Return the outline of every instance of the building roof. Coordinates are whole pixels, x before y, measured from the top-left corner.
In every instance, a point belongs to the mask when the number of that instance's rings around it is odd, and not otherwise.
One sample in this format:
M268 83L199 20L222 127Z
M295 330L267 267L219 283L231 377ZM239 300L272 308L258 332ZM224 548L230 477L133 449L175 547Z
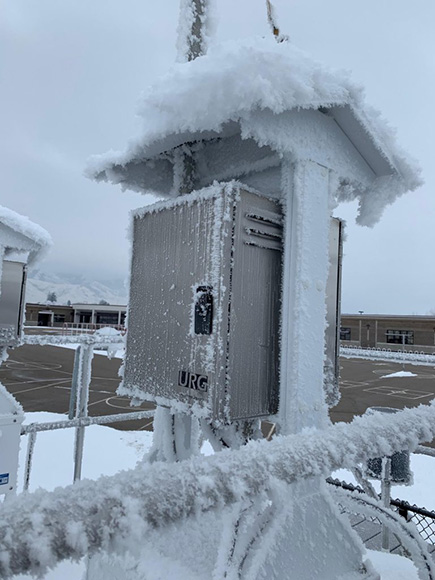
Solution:
M253 137L261 146L261 134L252 132L250 126L252 115L267 110L276 115L289 111L312 110L329 110L346 133L353 133L358 144L367 151L372 147L390 169L376 173L394 174L395 179L377 183L383 198L384 205L391 203L395 196L418 187L421 183L418 165L408 159L396 143L393 131L378 113L365 104L363 88L351 82L347 73L329 70L289 43L278 43L267 39L256 39L248 41L227 43L211 49L209 53L190 62L177 64L143 94L138 114L142 121L138 136L132 139L124 151L95 156L88 162L87 175L95 179L120 184L123 188L152 193L154 185L159 195L165 194L165 186L160 188L151 173L164 171L168 160L168 152L186 143L210 139L232 131L234 124L240 124L242 139ZM267 144L279 152L285 150L281 134L274 143L268 138ZM369 152L374 164L378 163L373 153ZM149 171L149 180L143 170ZM166 190L167 195L175 194Z

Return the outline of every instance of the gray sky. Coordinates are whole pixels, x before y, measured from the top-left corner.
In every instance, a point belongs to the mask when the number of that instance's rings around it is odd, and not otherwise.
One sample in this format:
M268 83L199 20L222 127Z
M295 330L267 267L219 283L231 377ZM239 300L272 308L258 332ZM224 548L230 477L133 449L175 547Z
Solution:
M82 176L86 159L92 154L125 147L127 140L137 132L136 106L142 90L174 62L179 0L39 0L5 0L0 19L0 106L2 195L1 204L28 216L51 232L56 245L42 267L48 271L79 273L91 278L117 278L126 276L129 255L126 231L128 210L145 204L149 198L110 185L93 183ZM435 311L435 197L435 168L432 138L435 126L432 92L435 87L435 3L431 0L364 0L274 0L282 31L289 34L295 44L329 66L351 70L355 81L366 86L367 102L379 109L397 130L399 143L421 163L426 184L419 190L400 199L385 211L383 219L373 230L354 225L355 207L351 204L336 212L348 221L343 280L343 312L420 313ZM268 34L265 12L265 0L218 0L216 40Z

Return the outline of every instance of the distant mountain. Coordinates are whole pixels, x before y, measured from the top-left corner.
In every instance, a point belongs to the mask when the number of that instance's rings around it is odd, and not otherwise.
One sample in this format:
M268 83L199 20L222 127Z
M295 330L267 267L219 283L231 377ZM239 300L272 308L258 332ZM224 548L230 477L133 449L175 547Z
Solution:
M54 292L57 299L56 304L66 304L68 300L72 303L92 303L97 304L102 300L114 305L127 305L127 291L122 280L100 281L90 281L81 276L75 276L47 273L39 271L32 271L27 279L26 302L42 303L46 303L48 294Z

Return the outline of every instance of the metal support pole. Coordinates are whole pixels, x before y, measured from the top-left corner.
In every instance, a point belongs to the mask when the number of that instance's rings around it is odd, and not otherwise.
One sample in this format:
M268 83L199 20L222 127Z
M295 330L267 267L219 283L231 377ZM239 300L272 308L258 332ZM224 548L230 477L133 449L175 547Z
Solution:
M183 56L186 61L191 61L205 53L205 37L204 29L206 25L208 14L208 4L210 0L181 0L180 7L180 34L186 37L182 39L184 46L185 54L179 56ZM183 28L183 21L185 24Z
M80 363L80 358L81 346L79 345L76 350L75 353L73 371L71 389L70 394L69 413L68 417L71 421L75 416L77 400L78 382Z
M29 487L30 478L34 448L37 434L36 432L31 432L28 436L28 443L27 447L25 468L24 481L23 491L28 491Z
M390 508L391 494L391 459L388 457L384 457L382 460L382 471L381 494L382 502L385 508ZM384 522L382 525L382 550L389 551L389 529Z
M93 345L82 345L79 357L78 382L78 393L76 408L76 418L86 417L88 413L88 404L89 388L91 377L91 370L93 355ZM74 482L81 479L82 463L84 441L85 429L84 425L76 428L76 432L74 454Z

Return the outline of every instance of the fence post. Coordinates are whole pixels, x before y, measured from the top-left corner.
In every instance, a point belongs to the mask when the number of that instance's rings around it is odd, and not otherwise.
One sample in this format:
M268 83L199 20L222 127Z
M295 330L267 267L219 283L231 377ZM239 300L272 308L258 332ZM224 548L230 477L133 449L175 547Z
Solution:
M29 486L30 478L32 463L34 449L37 433L32 431L28 436L28 442L26 455L26 459L24 479L23 491L28 491Z
M88 406L89 388L91 377L91 371L93 355L93 345L82 345L80 349L77 377L78 385L77 390L76 413L76 418L88 416ZM74 482L81 479L82 463L84 441L85 429L84 425L76 428L76 432L74 454Z
M406 506L402 504L401 505L398 510L398 514L406 520L408 519L408 511Z
M75 353L73 371L71 387L70 395L69 410L69 419L73 419L76 415L77 394L78 388L78 383L80 364L80 360L81 346L79 345L76 350Z
M382 502L385 508L390 508L391 494L391 459L388 457L384 457L382 460L382 473L381 490L381 494ZM382 549L385 551L389 551L389 531L387 526L383 522L382 527Z

